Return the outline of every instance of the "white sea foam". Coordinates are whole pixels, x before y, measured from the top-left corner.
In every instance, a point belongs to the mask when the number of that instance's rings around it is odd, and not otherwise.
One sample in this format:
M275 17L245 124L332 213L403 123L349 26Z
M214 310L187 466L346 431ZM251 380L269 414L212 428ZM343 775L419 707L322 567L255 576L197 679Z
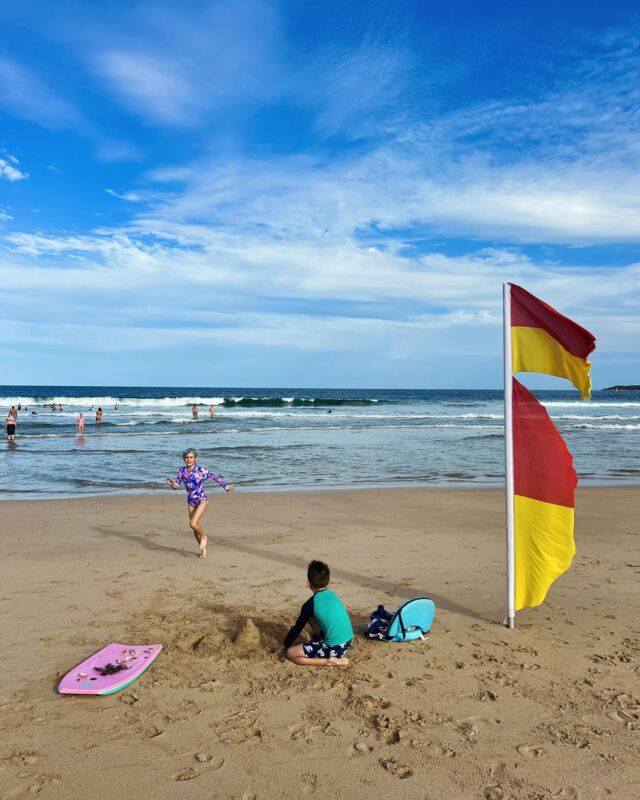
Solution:
M608 424L596 425L588 423L576 424L572 426L573 428L584 429L589 429L602 431L619 430L640 430L640 424L628 424L624 425Z
M572 408L581 407L589 408L606 407L635 408L640 408L640 402L626 401L585 401L577 399L574 401L553 401L541 400L540 402L546 407L568 407Z

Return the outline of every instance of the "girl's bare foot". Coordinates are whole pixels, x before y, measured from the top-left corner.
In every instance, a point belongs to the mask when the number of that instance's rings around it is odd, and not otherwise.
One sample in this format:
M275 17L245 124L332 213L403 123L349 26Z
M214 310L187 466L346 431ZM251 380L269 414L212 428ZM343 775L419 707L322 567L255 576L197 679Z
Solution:
M200 559L206 559L207 537L203 535L200 539L199 543L200 555Z
M334 657L327 658L327 664L332 666L341 667L345 667L349 665L349 659L346 657L342 657L338 658Z

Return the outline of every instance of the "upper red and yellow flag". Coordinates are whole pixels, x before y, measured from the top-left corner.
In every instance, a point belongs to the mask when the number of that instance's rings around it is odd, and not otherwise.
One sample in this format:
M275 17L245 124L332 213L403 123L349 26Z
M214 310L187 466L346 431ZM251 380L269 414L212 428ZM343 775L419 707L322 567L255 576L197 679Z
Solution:
M570 566L575 550L573 534L574 522L574 491L578 483L571 454L544 408L528 390L514 378L513 383L514 519L515 559L515 610L536 606L542 603L551 584Z
M512 372L536 372L569 379L581 393L583 399L590 399L591 391L590 363L588 357L595 347L595 337L588 331L517 285L510 283L511 313Z

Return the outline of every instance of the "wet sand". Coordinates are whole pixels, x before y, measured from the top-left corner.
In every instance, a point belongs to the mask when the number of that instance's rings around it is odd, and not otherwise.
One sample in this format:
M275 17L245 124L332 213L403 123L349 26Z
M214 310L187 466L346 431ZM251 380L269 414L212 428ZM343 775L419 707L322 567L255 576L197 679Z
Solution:
M572 569L553 586L543 607L519 613L515 632L504 629L503 494L490 490L389 489L315 493L213 493L205 518L210 556L202 562L186 522L185 498L173 494L52 501L1 502L0 622L4 649L0 682L0 800L24 797L102 799L136 791L156 798L368 798L454 800L637 798L640 794L637 760L640 731L640 628L638 608L640 488L580 489L576 517L577 554ZM279 644L307 595L305 565L316 556L332 566L333 587L347 604L358 632L378 602L392 609L409 597L428 594L437 604L436 620L428 641L397 645L366 641L358 634L350 668L304 669L282 661ZM106 697L62 697L54 691L61 675L109 641L162 643L165 649L146 674L121 693Z

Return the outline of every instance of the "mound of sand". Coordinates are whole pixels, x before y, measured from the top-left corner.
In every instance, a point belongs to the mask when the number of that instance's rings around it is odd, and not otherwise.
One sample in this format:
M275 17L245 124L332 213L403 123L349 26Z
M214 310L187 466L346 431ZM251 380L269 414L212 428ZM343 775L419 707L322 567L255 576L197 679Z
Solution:
M251 618L247 617L241 624L236 633L233 640L235 645L245 650L255 650L260 649L262 645L260 631Z

